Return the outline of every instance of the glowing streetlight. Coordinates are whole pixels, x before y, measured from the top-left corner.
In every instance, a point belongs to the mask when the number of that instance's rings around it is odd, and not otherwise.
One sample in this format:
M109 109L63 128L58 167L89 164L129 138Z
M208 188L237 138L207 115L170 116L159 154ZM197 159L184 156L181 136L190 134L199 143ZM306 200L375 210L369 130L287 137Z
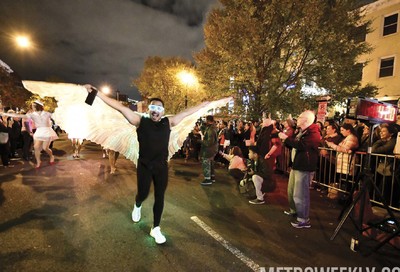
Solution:
M100 90L103 93L107 95L111 95L113 92L113 90L107 85L105 85L101 87ZM116 100L119 101L120 92L117 89L116 92Z
M188 87L190 86L194 86L197 80L194 74L191 73L185 70L182 71L177 74L177 75L180 81L184 84L186 88L185 97L185 108L187 108L188 100L187 93L188 95Z
M17 36L15 39L15 41L18 46L18 47L23 48L23 49L28 48L32 46L31 40L26 36L24 36L20 35L22 36Z
M111 88L108 86L104 86L102 87L101 88L101 92L107 95L111 94Z

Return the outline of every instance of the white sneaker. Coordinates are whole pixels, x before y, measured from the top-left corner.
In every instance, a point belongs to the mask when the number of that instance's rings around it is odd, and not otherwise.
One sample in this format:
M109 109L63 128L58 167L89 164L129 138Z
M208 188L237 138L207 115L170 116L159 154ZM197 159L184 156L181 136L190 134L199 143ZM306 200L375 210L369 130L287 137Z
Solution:
M162 244L166 242L166 239L164 235L162 234L159 226L156 227L151 229L150 235L154 238L156 243L158 244Z
M135 223L140 221L141 217L141 207L137 207L135 203L134 208L132 212L132 219L134 223L135 221Z

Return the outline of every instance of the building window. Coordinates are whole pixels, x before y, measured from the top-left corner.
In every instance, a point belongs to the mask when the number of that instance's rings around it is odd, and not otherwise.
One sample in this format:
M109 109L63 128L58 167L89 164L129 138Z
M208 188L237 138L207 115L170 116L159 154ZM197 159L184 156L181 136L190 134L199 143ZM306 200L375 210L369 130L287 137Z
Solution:
M380 78L383 77L393 76L394 68L394 57L389 58L381 59L380 66L379 76Z
M359 82L360 81L362 80L363 70L364 64L362 63L356 63L354 69L355 67L355 80L356 78Z
M353 38L356 43L360 43L366 41L367 29L367 24L366 26L365 24L355 28L353 34L352 33Z
M391 15L384 18L383 35L384 36L392 34L397 32L398 18L398 13Z

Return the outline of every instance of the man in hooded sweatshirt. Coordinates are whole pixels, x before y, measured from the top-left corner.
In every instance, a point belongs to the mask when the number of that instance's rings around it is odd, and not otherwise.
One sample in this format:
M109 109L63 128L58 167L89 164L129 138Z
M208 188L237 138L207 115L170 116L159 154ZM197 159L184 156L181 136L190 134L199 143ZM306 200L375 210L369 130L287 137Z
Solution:
M309 187L315 171L317 167L319 152L318 147L321 140L321 135L318 126L314 123L315 119L315 114L311 111L308 110L301 113L297 120L298 132L290 138L285 133L279 133L278 135L284 142L285 146L292 148L291 158L292 162L292 169L289 176L288 191L288 199L290 210L285 212L286 215L297 216L295 221L291 223L294 228L309 228L311 227L309 215L310 203L310 198Z

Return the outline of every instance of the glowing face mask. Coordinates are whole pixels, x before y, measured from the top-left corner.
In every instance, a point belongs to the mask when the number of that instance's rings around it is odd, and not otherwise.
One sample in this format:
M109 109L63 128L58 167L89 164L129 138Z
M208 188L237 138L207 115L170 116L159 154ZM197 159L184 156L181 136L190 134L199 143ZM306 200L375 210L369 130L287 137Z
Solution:
M160 113L164 111L164 108L162 106L156 105L151 105L153 104L149 105L149 109L150 111L154 111Z

